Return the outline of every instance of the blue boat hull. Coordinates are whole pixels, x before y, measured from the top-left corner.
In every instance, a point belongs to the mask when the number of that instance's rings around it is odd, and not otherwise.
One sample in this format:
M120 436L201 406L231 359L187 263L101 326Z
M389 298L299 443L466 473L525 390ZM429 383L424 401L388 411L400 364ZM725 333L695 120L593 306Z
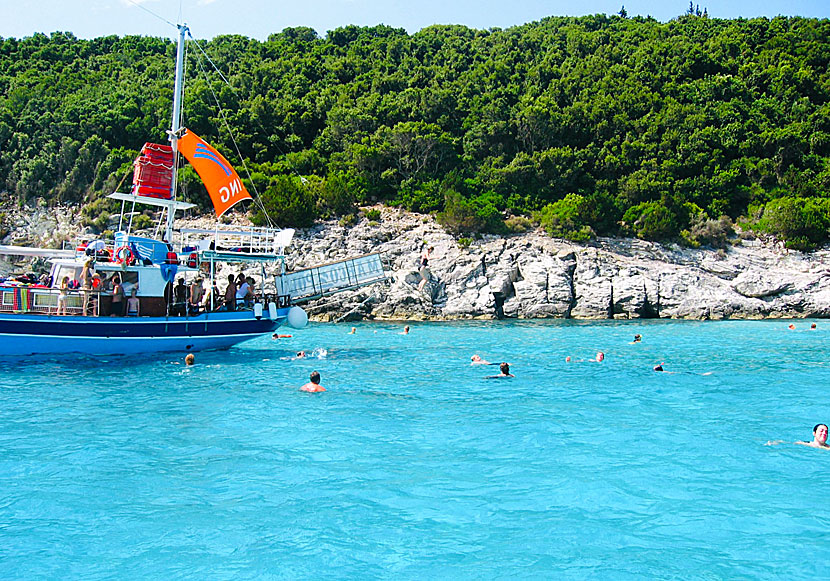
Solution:
M192 317L150 317L128 318L0 314L0 354L13 356L70 353L101 354L118 354L198 351L208 349L224 349L274 331L285 321L289 309L279 309L276 318L272 320L266 316L256 319L251 311L204 314Z

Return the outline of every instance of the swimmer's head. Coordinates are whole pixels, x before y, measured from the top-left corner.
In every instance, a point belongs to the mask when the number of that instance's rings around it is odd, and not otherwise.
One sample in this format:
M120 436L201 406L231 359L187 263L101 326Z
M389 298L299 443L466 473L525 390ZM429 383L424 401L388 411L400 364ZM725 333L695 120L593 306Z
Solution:
M599 362L603 361L605 356L604 357L604 353L600 351L600 352L597 353L596 357L596 361Z
M639 334L635 334L634 338L634 342L640 342L641 340L641 335Z
M306 355L305 351L300 351L298 352L297 352L296 356L301 358L306 356Z
M310 375L310 381L311 383L319 385L321 378L320 373L316 371L312 371Z
M510 371L509 364L505 362L502 362L499 367L502 374L507 375L511 372Z
M565 361L568 362L572 361L571 360L571 357L570 356L566 356L566 357Z
M813 428L813 433L816 440L821 444L825 444L827 440L828 434L828 426L825 424L818 424Z
M654 366L653 370L657 372L661 372L664 371L664 370L661 363L660 365L658 365Z
M471 361L475 362L481 360L481 357L476 354L475 354L471 356Z
M793 330L795 329L795 325L794 324L790 324L788 327L788 329Z
M816 323L812 323L810 329L816 329L817 327Z
M185 361L186 365L191 366L195 364L195 357L193 353L188 353L185 358Z

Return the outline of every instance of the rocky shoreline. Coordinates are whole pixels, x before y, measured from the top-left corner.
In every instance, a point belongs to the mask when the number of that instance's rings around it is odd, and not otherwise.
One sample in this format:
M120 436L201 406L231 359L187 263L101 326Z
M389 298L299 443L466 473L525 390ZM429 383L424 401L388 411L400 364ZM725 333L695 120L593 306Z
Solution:
M309 314L316 320L351 321L365 319L415 320L490 319L498 316L528 318L624 319L643 318L736 319L830 317L830 272L827 248L812 253L786 252L772 241L743 240L725 250L691 249L633 239L600 239L584 245L551 238L539 231L505 237L485 236L463 247L428 216L410 214L396 209L380 208L381 220L375 224L364 219L349 229L332 222L298 233L290 267L299 268L374 251L384 254L390 266L390 282L321 299L308 305ZM422 293L418 289L418 261L423 243L434 247L431 263L432 278Z
M297 232L287 258L288 269L298 269L378 251L388 262L390 281L322 298L304 305L311 318L318 321L491 319L499 317L534 318L617 319L649 318L736 319L830 317L830 269L827 265L828 251L825 247L809 254L784 250L772 241L741 240L724 250L692 249L631 239L599 239L583 245L551 238L540 231L502 237L488 235L461 245L430 217L378 206L381 216L377 222L361 217L354 226L343 226L334 220ZM76 213L69 208L19 210L7 222L10 232L1 243L55 247L81 233ZM430 266L433 275L423 291L418 291L418 261L424 243L434 247ZM191 219L187 226L212 227L212 218Z

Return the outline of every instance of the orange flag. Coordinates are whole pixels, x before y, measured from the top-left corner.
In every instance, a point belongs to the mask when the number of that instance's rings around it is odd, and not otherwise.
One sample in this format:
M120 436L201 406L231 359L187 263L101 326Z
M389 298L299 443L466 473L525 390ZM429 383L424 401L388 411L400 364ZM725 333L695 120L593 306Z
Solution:
M221 217L225 212L237 203L245 199L252 199L236 172L222 155L193 132L185 130L183 136L178 139L178 149L188 160L200 176L212 200L217 216Z

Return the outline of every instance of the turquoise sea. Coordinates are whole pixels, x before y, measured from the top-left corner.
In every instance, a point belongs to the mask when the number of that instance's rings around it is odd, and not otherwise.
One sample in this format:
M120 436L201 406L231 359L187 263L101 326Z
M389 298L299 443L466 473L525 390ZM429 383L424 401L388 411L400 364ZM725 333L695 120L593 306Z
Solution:
M266 337L225 352L198 353L195 366L187 369L179 356L0 361L0 579L316 579L320 578L453 579L561 578L566 579L803 579L826 576L830 568L830 452L790 444L811 437L813 424L830 422L829 322L819 320L813 332L806 321L780 321L504 322L412 323L410 335L402 335L403 324L363 323L349 336L350 325L313 324L285 340ZM473 353L510 364L514 379L483 379L498 367L469 365ZM314 395L297 391L315 368L328 391ZM298 350L315 351L315 357L292 359ZM600 349L607 355L603 363L588 362ZM630 344L635 333L643 334L642 344ZM651 371L660 362L666 373Z

